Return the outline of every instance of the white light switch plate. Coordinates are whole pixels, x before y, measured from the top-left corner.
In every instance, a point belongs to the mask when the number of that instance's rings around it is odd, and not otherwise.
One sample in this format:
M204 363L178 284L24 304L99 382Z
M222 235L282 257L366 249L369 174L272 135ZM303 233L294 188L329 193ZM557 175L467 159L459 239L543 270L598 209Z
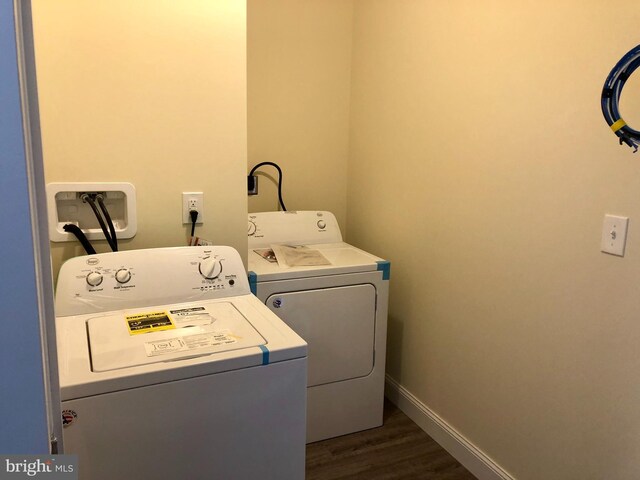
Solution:
M625 217L609 215L605 215L603 225L601 245L601 251L615 255L624 256L629 218Z

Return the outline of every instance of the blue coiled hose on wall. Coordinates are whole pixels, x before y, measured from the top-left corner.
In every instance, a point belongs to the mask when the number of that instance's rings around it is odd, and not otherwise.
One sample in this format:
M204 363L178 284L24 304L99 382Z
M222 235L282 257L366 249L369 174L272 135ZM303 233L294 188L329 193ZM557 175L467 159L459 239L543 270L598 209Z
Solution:
M627 53L614 67L608 76L606 80L602 91L601 104L603 114L607 122L613 131L619 138L620 145L626 144L637 152L640 141L640 132L629 127L619 114L619 102L621 93L625 83L630 76L640 65L640 44Z

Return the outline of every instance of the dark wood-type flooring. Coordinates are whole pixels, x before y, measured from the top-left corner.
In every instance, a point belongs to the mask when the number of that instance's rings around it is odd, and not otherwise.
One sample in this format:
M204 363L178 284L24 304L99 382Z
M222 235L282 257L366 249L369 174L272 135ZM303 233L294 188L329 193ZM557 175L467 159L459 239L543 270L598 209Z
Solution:
M477 479L393 404L385 399L384 423L382 427L307 445L306 480L332 480L355 479L378 480L407 479L444 480L475 480Z

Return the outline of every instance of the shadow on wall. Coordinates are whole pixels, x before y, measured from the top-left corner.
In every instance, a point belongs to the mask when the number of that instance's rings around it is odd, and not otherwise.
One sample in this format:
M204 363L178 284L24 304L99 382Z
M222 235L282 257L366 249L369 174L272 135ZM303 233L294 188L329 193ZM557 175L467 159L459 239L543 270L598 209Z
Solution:
M402 321L389 312L388 318L387 339L387 352L386 367L385 371L389 374L388 366L393 364L394 370L398 374L394 373L393 378L400 384L402 380L402 361L401 348L389 348L389 346L396 346L403 345L404 325Z

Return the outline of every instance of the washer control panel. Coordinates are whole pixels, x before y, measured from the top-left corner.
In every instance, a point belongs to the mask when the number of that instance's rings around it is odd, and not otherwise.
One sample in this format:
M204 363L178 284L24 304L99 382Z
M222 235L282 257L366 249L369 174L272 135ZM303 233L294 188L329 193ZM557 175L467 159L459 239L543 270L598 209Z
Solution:
M76 257L65 262L60 271L56 291L56 316L65 316L140 307L229 297L250 293L246 272L238 252L231 247L217 246L198 246L125 251Z
M323 211L289 211L285 212L272 212L250 213L248 217L248 249L265 248L272 244L287 244L293 242L300 245L306 245L343 242L339 226L335 217L331 212Z

